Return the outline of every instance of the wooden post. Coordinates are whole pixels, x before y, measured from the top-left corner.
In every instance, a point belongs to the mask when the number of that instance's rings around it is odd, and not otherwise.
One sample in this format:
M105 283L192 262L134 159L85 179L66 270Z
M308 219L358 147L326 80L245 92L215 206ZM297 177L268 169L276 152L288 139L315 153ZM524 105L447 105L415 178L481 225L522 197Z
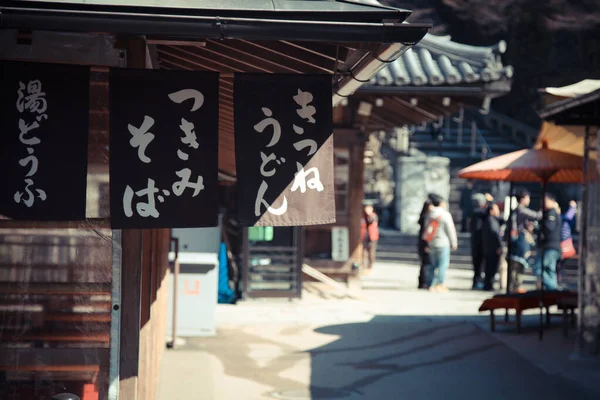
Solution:
M140 316L141 280L142 260L142 230L122 230L122 266L121 287L126 289L122 291L121 301L120 364L119 368L120 374L119 397L123 399L137 400L137 388L139 372L139 350Z
M121 399L138 400L138 393L140 370L140 339L141 299L146 294L142 292L142 268L143 230L122 230L122 266L121 287L124 288L121 299L120 370L119 396ZM118 38L118 44L127 51L127 67L132 68L146 68L146 43L143 37L128 37L126 38Z
M365 142L369 137L363 139L353 143L350 148L350 154L349 187L348 202L349 218L348 222L349 238L350 260L361 260L361 265L363 261L362 254L362 244L360 240L361 220L362 211L363 207L362 203L364 195L364 158ZM356 135L362 135L361 132Z

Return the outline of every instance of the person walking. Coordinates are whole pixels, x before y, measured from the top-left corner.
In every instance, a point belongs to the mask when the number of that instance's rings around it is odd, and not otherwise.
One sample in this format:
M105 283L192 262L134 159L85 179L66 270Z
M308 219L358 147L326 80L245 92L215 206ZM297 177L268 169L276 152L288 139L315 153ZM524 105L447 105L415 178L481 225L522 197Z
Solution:
M438 194L430 194L429 196L432 206L426 218L426 227L423 233L423 239L427 242L429 250L429 266L427 279L429 290L435 292L447 292L448 288L445 284L445 277L450 261L450 252L457 249L457 235L455 226L451 215L446 209L446 203Z
M542 220L542 211L535 211L528 208L530 204L530 193L524 188L517 188L516 193L516 197L518 205L513 214L512 231L507 229L508 238L511 242L511 252L509 256L511 285L508 289L509 292L521 292L522 276L525 269L529 264L527 260L531 251L531 233L534 223Z
M469 220L473 211L473 202L472 198L473 194L473 181L467 181L466 186L461 189L460 206L462 214L461 219L461 232L468 232L469 228Z
M543 283L545 290L559 290L557 278L557 264L561 257L561 227L562 223L559 208L554 195L547 193L544 199L544 206L546 210L546 218L542 225L541 230L543 230L542 235L541 246L543 246L543 261L541 255L542 252L538 250L534 266L534 272L538 279L538 289ZM542 271L542 264L543 266L543 274Z
M484 194L478 193L472 196L472 202L475 208L471 214L470 225L471 251L473 270L473 279L472 288L473 290L482 289L483 285L481 278L483 267L484 258L482 229L484 220L487 218L487 200Z
M424 203L418 222L420 227L419 231L418 246L418 252L420 260L420 267L418 281L418 289L429 289L427 276L430 263L429 252L429 244L423 237L426 226L427 228L426 221L427 217L432 207L431 201L428 198Z
M497 204L490 204L487 208L487 215L483 221L482 230L482 234L483 252L485 260L485 274L483 290L488 291L493 291L493 287L495 276L498 270L500 259L503 253L502 242L502 237L500 227L500 211Z
M367 275L371 273L375 261L377 244L379 239L378 217L371 205L369 205L364 208L361 224L361 237L363 244L363 262L365 258L365 253L367 259L366 268L364 272Z

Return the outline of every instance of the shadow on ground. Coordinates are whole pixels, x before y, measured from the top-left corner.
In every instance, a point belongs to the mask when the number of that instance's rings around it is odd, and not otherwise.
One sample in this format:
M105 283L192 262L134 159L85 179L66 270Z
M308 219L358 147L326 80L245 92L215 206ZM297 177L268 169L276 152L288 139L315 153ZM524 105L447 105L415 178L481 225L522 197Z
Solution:
M297 324L258 324L254 326L223 328L215 338L190 339L187 348L179 351L192 351L205 353L218 360L220 372L213 369L212 374L218 374L219 385L233 385L243 381L244 394L238 398L295 400L358 399L374 400L385 399L501 399L522 400L541 399L548 400L569 398L585 400L598 398L565 378L547 372L487 331L487 316L399 316L377 315L367 322L338 324L318 327ZM537 317L533 315L524 317L525 334L519 335L520 340L537 342ZM574 347L571 340L557 339L560 345L547 350L568 352ZM500 334L507 338L517 337L510 327L503 327ZM222 399L224 388L212 388L213 397L196 397ZM561 338L558 325L550 331L553 336ZM207 366L197 365L199 375Z
M569 381L546 373L485 331L479 323L484 323L488 320L477 317L413 317L377 316L367 323L356 323L319 327L316 332L337 337L336 341L309 351L311 358L310 396L305 398L316 399L477 399L483 397L487 399L557 399L571 398L584 399L598 398L577 388ZM526 323L531 339L535 340L536 325L535 318L528 318ZM505 335L516 335L512 332L505 331Z

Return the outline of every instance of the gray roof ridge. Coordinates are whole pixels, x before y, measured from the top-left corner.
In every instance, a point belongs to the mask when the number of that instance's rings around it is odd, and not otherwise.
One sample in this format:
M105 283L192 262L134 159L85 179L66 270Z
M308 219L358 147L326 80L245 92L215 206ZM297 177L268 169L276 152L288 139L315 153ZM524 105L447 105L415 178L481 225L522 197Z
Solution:
M448 86L463 84L474 85L506 80L512 78L514 71L512 66L503 64L500 55L506 51L506 42L501 41L491 46L475 46L453 42L449 36L436 36L428 33L421 41L410 48L395 61L379 72L370 82L370 86Z
M502 40L495 45L489 46L476 46L464 44L452 41L450 35L439 36L428 34L415 46L417 47L424 48L438 56L445 55L457 61L467 61L469 64L484 65L495 62L498 56L506 51L506 42Z

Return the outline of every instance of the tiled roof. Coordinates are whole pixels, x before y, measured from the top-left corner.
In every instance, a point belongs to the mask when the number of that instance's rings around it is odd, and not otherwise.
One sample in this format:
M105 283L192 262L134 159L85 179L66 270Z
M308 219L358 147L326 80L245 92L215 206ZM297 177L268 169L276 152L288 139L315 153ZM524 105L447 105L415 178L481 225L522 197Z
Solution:
M483 47L460 44L450 40L450 36L435 36L428 33L420 42L407 51L397 60L376 74L366 86L396 86L400 87L413 86L471 85L511 79L513 72L513 68L502 64L500 55L506 51L506 44L503 40L494 46Z

